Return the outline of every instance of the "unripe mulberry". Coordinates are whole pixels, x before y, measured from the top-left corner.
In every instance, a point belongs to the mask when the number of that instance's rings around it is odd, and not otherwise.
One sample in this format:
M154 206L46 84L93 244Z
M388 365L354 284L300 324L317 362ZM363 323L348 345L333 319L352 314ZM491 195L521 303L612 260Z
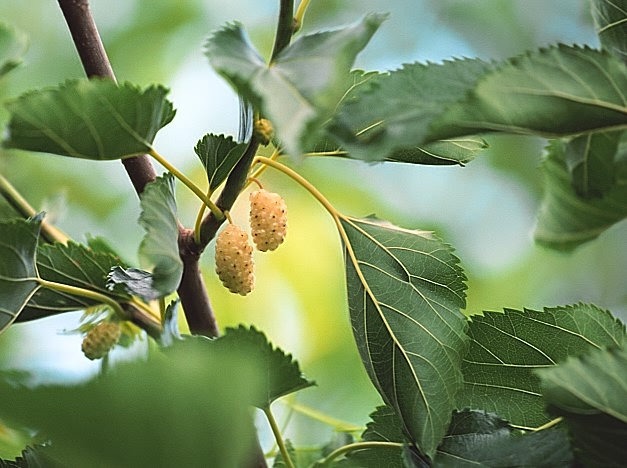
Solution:
M86 357L91 360L99 359L105 356L119 340L121 333L121 328L119 324L115 322L101 322L89 331L83 339L81 348Z
M283 242L286 235L287 227L287 210L286 205L282 197L278 194L261 189L250 194L250 215L251 233L258 250L263 251L270 251L274 250Z
M254 122L253 132L255 136L261 145L266 146L271 142L274 135L274 129L272 123L266 119L262 118Z
M238 226L234 224L228 224L224 230L219 234L216 240L216 271L224 286L232 292L237 294L246 295L253 290L255 278L254 275L254 264L252 256L253 251L252 247L248 242L248 235Z

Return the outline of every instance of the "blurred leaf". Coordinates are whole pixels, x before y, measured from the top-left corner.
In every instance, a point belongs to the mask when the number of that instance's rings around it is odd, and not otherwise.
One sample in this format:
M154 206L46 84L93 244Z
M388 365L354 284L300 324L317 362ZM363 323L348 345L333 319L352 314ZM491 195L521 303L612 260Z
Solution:
M17 317L40 286L37 280L37 272L35 264L38 241L43 214L29 220L16 220L0 223L0 333L4 331Z
M282 51L271 65L267 65L256 50L252 48L239 24L230 25L218 31L208 40L206 53L213 68L231 83L239 94L261 108L262 114L272 122L278 137L289 153L294 157L299 158L304 148L311 147L317 128L329 118L345 90L344 84L357 54L363 49L385 18L383 14L369 14L360 22L342 29L300 36Z
M160 344L165 347L170 347L182 339L178 324L178 314L180 302L181 301L177 300L171 302L166 309L163 321L163 330L161 337Z
M0 78L16 67L21 63L22 58L26 51L28 42L25 35L6 24L0 23Z
M571 250L583 243L594 239L606 230L627 216L627 149L622 145L615 159L615 182L602 199L583 199L577 195L572 186L566 158L568 148L562 140L555 140L550 143L547 157L541 166L545 175L545 193L534 235L535 239L539 244L562 250Z
M223 336L212 341L216 347L225 351L232 350L239 350L256 357L258 368L261 372L263 379L259 388L258 394L260 398L255 401L254 405L262 409L267 409L273 401L283 396L314 385L315 382L307 380L301 373L299 364L290 354L286 354L279 348L274 348L268 341L265 335L253 327L247 328L241 325L237 328L228 328Z
M570 358L563 364L550 369L537 370L543 394L552 412L563 417L570 429L574 446L580 460L587 466L619 467L624 465L627 455L627 448L625 444L627 437L627 352L623 349L595 350L577 358Z
M417 164L442 165L450 165L452 164L463 165L471 161L477 153L488 147L487 143L482 138L470 136L462 138L436 141L425 145L421 147L410 148L406 148L392 152L386 159L386 161L401 162Z
M13 461L0 460L0 468L65 468L64 465L57 462L48 455L50 448L47 446L38 445L34 447L27 447L22 451L21 456L19 456Z
M94 160L110 160L130 157L148 152L157 132L172 120L174 113L171 103L164 98L168 92L163 86L153 86L143 90L129 83L117 84L108 79L72 80L56 87L29 92L7 103L11 116L8 139L4 143L6 147L49 153Z
M209 187L209 191L213 192L228 176L233 168L241 158L247 147L247 143L236 143L230 136L207 134L198 142L194 150L200 159L204 167L208 177Z
M623 132L603 132L591 133L577 137L567 143L565 160L572 178L572 185L578 196L582 198L602 197L615 185L616 173L615 157Z
M404 430L424 453L432 455L445 432L455 405L455 395L462 385L461 362L466 346L466 321L460 311L465 305L465 277L451 248L426 232L406 230L375 219L341 218L341 225L345 251L348 298L352 327L360 356L370 378L386 403L393 408L402 422Z
M151 272L135 268L125 268L118 266L114 266L109 272L107 278L107 285L111 291L133 295L138 297L148 302L158 299L164 295L154 288L154 278Z
M228 354L211 349L208 340L190 339L171 347L166 354L156 354L148 359L118 365L105 375L86 383L73 386L45 386L34 388L15 386L0 379L0 411L6 419L37 430L51 441L50 456L67 466L103 468L115 466L186 467L207 466L207 460L215 467L241 466L246 456L253 427L249 404L257 399L259 377L254 358L232 349Z
M627 26L626 22L627 14L627 1L623 0L592 0L591 3L593 15L599 38L603 47L627 63Z
M492 414L470 410L465 410L454 414L449 432L438 449L433 466L439 468L483 467L487 468L504 467L532 467L543 468L572 467L573 457L566 432L559 429L553 429L523 434L509 426L507 422Z
M506 309L505 313L487 312L482 316L473 316L469 326L471 344L463 363L464 387L458 396L457 408L476 408L495 413L516 425L531 428L538 427L548 422L549 418L545 414L539 379L533 374L536 369L551 367L571 356L583 354L594 348L621 345L626 341L625 326L608 312L592 305L578 304L573 306L545 308L543 312L526 309L522 311Z
M380 160L401 149L420 146L433 141L492 131L550 136L563 136L624 126L627 122L627 108L621 90L627 87L627 66L608 53L587 48L560 45L513 58L497 67L477 60L468 59L429 65L413 64L372 80L341 108L330 128L337 141L357 159Z
M127 300L131 298L128 294L120 292L111 292L106 286L108 273L111 268L122 263L119 258L109 253L96 252L83 245L71 241L66 245L58 243L52 244L43 244L38 247L36 263L39 276L45 280L77 287L100 293L118 300ZM42 287L32 297L17 321L28 321L64 312L86 309L100 303L92 299Z

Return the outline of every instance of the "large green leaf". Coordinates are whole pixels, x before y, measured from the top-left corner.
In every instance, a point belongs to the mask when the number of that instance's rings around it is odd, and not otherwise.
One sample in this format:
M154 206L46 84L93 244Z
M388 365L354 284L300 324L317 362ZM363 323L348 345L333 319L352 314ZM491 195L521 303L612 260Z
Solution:
M280 53L272 64L266 65L259 53L252 48L239 24L230 25L218 31L208 40L206 53L213 68L230 82L239 94L261 108L262 112L273 124L277 135L289 153L299 158L303 148L311 147L317 128L330 117L344 90L344 84L357 54L363 49L384 19L385 15L369 14L362 21L342 29L300 36Z
M593 14L599 38L603 47L627 63L627 1L623 0L591 0Z
M460 311L465 305L465 277L451 248L433 237L430 233L403 229L374 219L362 219L342 218L341 223L345 252L349 309L357 347L369 376L386 403L394 409L401 420L407 436L425 453L431 456L445 433L455 404L455 395L462 386L461 361L466 345L466 321Z
M40 286L37 280L36 259L36 252L40 230L42 215L29 220L16 220L0 223L0 332L4 331L17 317Z
M596 350L580 357L570 359L561 365L550 369L542 369L537 372L540 379L543 394L550 407L551 412L564 418L571 431L574 446L578 453L578 458L587 466L619 467L624 465L627 455L627 447L624 442L627 438L627 352L623 349Z
M25 35L5 24L0 23L0 77L1 77L19 65L26 50L27 46L27 40Z
M627 149L621 145L614 161L614 185L610 187L602 198L585 199L579 196L573 187L566 159L568 150L566 143L560 140L555 140L550 143L547 157L543 163L542 168L545 175L545 192L534 236L538 243L557 249L570 250L585 242L594 239L610 227L627 216Z
M292 356L283 352L280 348L275 348L268 341L264 334L253 327L248 328L241 325L237 328L228 328L223 336L213 341L215 347L222 350L228 354L229 350L239 350L255 357L263 379L260 384L258 393L259 397L253 404L262 409L267 409L274 400L286 395L314 385L315 383L306 379L302 374L298 362L294 360Z
M253 423L249 413L251 403L256 400L260 373L255 366L255 357L236 350L225 353L216 352L207 341L191 338L169 348L165 354L118 365L105 375L89 382L71 386L48 386L32 388L11 385L0 378L0 410L3 420L38 430L39 437L51 440L48 454L66 466L103 468L108 467L188 467L205 466L228 467L243 466L253 435Z
M401 149L421 146L428 142L490 131L548 136L561 136L624 127L627 123L627 103L622 92L627 86L627 66L607 52L584 48L559 45L514 58L498 66L470 59L428 65L414 64L371 80L367 86L363 87L342 107L329 128L342 147L360 159L380 160Z
M195 146L194 150L200 159L207 174L209 185L209 191L212 192L226 179L233 168L242 157L247 147L246 143L237 143L229 136L210 134L206 134Z
M586 353L591 349L620 345L626 341L625 326L608 312L591 305L579 304L574 306L547 308L542 312L527 309L523 311L507 310L503 313L488 312L481 316L473 316L469 329L471 345L463 363L464 387L458 398L458 408L468 408L481 409L495 413L516 425L530 428L539 427L550 420L546 415L538 378L533 374L536 369L552 367L569 357Z
M161 86L152 86L143 90L129 83L118 84L106 79L69 81L56 87L29 92L6 104L11 116L8 139L3 143L7 147L95 160L111 160L129 157L148 152L158 131L173 119L174 113L171 103L165 99L168 90Z

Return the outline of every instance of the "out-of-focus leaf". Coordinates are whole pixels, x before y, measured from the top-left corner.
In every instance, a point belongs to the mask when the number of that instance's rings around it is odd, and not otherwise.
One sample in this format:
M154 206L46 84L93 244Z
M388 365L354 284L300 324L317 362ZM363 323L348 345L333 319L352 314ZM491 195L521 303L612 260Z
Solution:
M627 216L627 148L620 147L614 163L615 183L602 198L585 199L578 196L572 185L567 162L567 144L560 140L555 140L550 143L547 157L541 166L545 176L545 192L534 236L537 243L556 249L570 250L597 237L609 228Z
M361 358L370 378L388 406L393 408L401 421L405 432L422 451L431 456L445 433L455 404L455 395L462 385L461 362L467 344L466 321L460 311L465 305L465 277L451 248L433 237L430 233L403 229L375 219L363 219L341 218L341 233L344 244L349 307L354 335Z
M167 347L171 346L182 339L178 325L178 313L180 301L177 300L170 303L166 309L163 321L163 330L160 342L162 346Z
M451 164L463 165L473 160L476 154L488 147L486 141L482 138L471 136L466 137L432 142L421 147L409 148L405 148L395 151L384 160L388 161L417 164L440 165L453 165Z
M26 36L8 25L0 23L0 78L7 73L12 70L20 64L27 47L27 40Z
M258 394L260 398L254 402L255 406L265 410L277 399L290 393L315 385L315 382L307 380L301 373L299 364L290 354L286 354L279 348L274 348L263 333L253 327L247 328L241 325L237 328L228 328L223 336L213 341L216 347L223 350L244 350L247 354L256 356L258 368L260 369L263 380Z
M241 466L247 456L254 426L250 414L250 404L258 399L260 372L255 368L255 358L236 350L220 353L206 340L191 338L167 349L168 353L155 355L148 359L118 365L105 375L89 382L73 386L47 386L32 388L11 385L0 378L0 413L8 421L39 430L41 436L51 440L49 455L66 466L103 468L115 466L186 467L203 466L230 467Z
M592 0L591 2L593 15L599 38L603 47L627 63L627 1L623 0Z
M331 116L345 89L344 84L357 54L363 49L385 18L383 14L369 14L362 21L341 29L300 36L282 51L269 66L265 63L258 52L251 46L239 24L230 25L218 31L208 40L206 53L213 68L230 82L239 94L261 108L263 114L273 123L277 136L290 154L297 158L301 156L302 149L311 147L318 128Z
M591 305L579 304L573 306L546 308L543 312L525 309L524 311L508 310L504 313L488 312L481 316L473 316L469 328L471 344L463 362L464 387L458 396L458 408L472 408L481 409L498 414L517 426L536 428L550 421L545 413L539 379L533 374L536 369L551 368L568 357L583 354L594 348L622 345L626 340L625 326L608 312Z
M35 264L36 260L36 253L41 224L43 216L39 215L33 219L27 220L16 220L0 223L0 333L6 329L17 317L32 297L40 287Z
M373 79L342 107L329 128L339 144L356 158L368 160L383 160L395 151L420 146L433 141L486 132L500 132L549 136L565 136L585 132L612 129L627 125L627 102L622 91L627 87L627 66L608 52L572 46L558 45L511 59L498 66L468 59L429 65L415 64Z
M143 90L129 83L118 84L106 79L69 81L56 87L29 92L6 104L11 114L8 139L4 143L5 147L49 153L94 160L110 160L130 157L148 152L158 131L173 119L174 111L171 103L165 99L168 90L161 86L152 86Z
M454 414L449 432L438 449L433 466L439 468L467 468L476 467L481 468L510 467L567 468L572 466L573 457L566 432L560 429L554 429L522 434L510 427L508 423L495 415L478 411L467 410Z
M565 363L550 369L537 370L543 394L550 407L551 412L563 417L571 432L574 446L580 460L587 466L619 467L624 465L627 455L627 448L624 442L627 438L627 352L623 349L614 349L608 350L596 350L577 358L568 359Z
M136 296L148 302L159 298L164 295L156 290L153 285L154 281L153 275L151 272L135 268L125 268L118 266L114 266L109 272L107 279L107 285L112 292L119 292Z
M196 144L194 150L200 159L207 174L209 185L209 190L212 192L226 179L233 168L241 158L247 147L247 143L236 143L230 136L207 134Z

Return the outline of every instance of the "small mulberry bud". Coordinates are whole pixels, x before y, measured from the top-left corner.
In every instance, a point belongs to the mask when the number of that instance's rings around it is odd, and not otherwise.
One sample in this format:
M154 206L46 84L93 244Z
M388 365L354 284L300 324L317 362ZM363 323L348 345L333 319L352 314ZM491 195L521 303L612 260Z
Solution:
M261 145L266 146L268 145L274 136L274 131L272 123L266 119L262 118L254 122L254 134L257 139Z
M282 197L278 194L261 189L250 194L250 213L251 233L258 250L263 251L270 251L274 250L283 242L286 235L287 227L287 212L286 205Z
M224 230L219 234L216 240L216 250L215 254L216 264L216 271L219 277L226 288L233 293L242 295L246 295L253 290L255 278L254 275L254 264L252 256L253 251L252 247L248 242L248 235L238 226L234 224L228 224Z
M115 322L101 322L89 331L83 339L81 348L84 354L88 359L93 360L102 358L113 348L120 338L121 332L121 328L119 324Z

